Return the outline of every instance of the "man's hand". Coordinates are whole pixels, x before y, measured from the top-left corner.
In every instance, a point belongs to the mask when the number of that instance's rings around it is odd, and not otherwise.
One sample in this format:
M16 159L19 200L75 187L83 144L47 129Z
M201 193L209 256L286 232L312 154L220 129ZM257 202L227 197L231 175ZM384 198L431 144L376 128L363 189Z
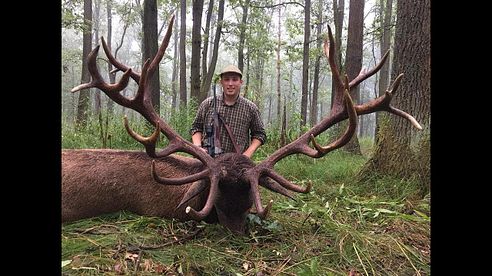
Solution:
M251 157L257 149L259 147L262 145L261 141L255 138L253 138L250 145L242 154L246 156L251 159Z
M192 136L192 141L194 145L198 147L206 153L208 154L208 153L207 149L206 149L201 146L202 134L201 132L195 132Z
M246 151L242 153L243 155L251 159L251 157L253 153L254 152L250 152Z

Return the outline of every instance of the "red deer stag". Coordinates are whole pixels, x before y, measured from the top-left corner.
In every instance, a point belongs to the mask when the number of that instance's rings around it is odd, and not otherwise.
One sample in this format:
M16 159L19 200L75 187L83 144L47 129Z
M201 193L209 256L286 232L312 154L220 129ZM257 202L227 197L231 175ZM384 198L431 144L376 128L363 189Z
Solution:
M228 153L213 158L174 131L153 109L148 82L163 56L170 39L174 15L169 22L167 32L159 49L152 61L147 60L144 64L140 75L115 59L102 38L103 48L110 62L119 70L125 72L117 84L107 84L98 71L96 63L99 45L88 55L89 70L92 77L91 83L82 84L72 89L73 92L92 87L96 87L117 103L138 112L157 128L150 137L143 137L135 133L129 128L127 119L123 120L130 135L144 145L147 152L112 150L62 150L62 223L122 210L126 210L142 215L186 220L190 219L220 224L235 232L245 233L246 217L254 203L258 216L262 219L266 217L272 205L272 200L264 207L260 198L259 185L293 199L291 192L308 193L312 187L309 183L305 188L294 184L274 171L274 165L286 156L301 153L313 158L319 158L332 151L345 145L355 133L357 116L378 111L386 111L408 119L417 128L422 129L412 116L390 105L392 95L397 89L402 77L398 76L391 88L382 96L364 104L354 106L348 92L380 69L389 54L386 54L375 68L367 72L363 70L356 78L349 82L347 78L342 79L334 61L335 44L329 27L329 42L325 41L324 49L336 82L335 101L331 114L293 142L279 149L257 165L242 154ZM316 142L315 137L337 123L348 118L350 122L346 131L339 139L324 147ZM132 99L127 98L119 93L128 83L130 77L139 84L136 96ZM169 145L156 153L156 143L161 132L169 139ZM196 158L179 156L175 152L185 152ZM309 142L313 144L314 148L309 147Z

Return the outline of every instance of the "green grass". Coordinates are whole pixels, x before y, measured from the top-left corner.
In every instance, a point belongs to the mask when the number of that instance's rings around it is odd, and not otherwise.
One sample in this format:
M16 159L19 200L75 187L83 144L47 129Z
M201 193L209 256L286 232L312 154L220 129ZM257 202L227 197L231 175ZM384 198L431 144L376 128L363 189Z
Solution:
M305 156L290 156L279 162L274 169L297 185L304 185L310 180L314 186L309 194L295 194L295 201L263 189L261 191L263 204L274 199L273 207L268 218L263 221L253 214L248 217L249 232L244 236L237 236L220 226L190 221L186 222L145 217L122 212L62 225L62 271L64 275L165 275L258 275L259 271L265 275L348 275L351 271L363 275L430 275L430 194L422 198L418 182L385 177L375 177L357 183L357 173L366 160L367 156L356 156L337 150L320 159L312 159ZM87 134L76 136L64 136L64 145L80 146L81 137L86 137L84 145L97 147L95 136ZM260 161L276 148L265 144L255 156L255 161ZM361 140L362 153L370 152L371 141ZM118 148L133 148L132 144L120 137ZM128 136L123 128L114 132L118 135ZM67 127L63 135L70 135ZM135 149L143 148L136 144Z

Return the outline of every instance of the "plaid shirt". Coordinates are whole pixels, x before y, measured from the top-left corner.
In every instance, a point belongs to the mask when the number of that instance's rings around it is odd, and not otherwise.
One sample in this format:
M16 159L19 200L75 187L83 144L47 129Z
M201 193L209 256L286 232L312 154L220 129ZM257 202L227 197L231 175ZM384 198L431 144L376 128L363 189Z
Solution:
M228 125L237 141L236 141L240 151L243 152L248 148L252 138L257 138L263 145L266 141L266 135L262 121L260 117L259 109L254 103L240 95L234 105L229 106L224 103L222 95L217 95L217 111L227 125ZM205 126L213 123L213 97L209 97L203 101L200 105L190 131L191 135L197 132L202 132L202 142L207 139L205 130ZM234 147L225 127L220 122L220 140L223 152L235 152Z

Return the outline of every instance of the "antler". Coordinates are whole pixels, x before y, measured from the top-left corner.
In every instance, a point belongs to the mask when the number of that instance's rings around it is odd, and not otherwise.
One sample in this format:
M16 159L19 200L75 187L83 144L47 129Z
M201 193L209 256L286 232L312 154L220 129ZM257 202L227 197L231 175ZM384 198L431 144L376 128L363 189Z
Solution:
M92 50L88 56L88 68L92 78L91 82L79 85L71 90L73 92L94 87L98 88L106 94L110 99L123 106L134 110L141 114L144 118L156 127L155 131L151 136L147 137L140 136L130 129L126 115L124 119L125 128L132 137L144 145L148 155L154 158L160 158L176 152L185 152L191 154L205 164L207 168L200 172L193 175L179 178L163 178L158 176L155 170L154 161L151 167L152 171L152 175L157 182L166 185L181 185L208 178L210 181L210 189L207 201L204 207L200 211L196 211L190 207L186 207L186 212L193 218L197 220L202 220L209 214L215 202L217 194L219 170L217 162L201 149L183 138L170 127L159 115L154 109L152 105L151 92L148 84L149 78L153 75L159 64L169 43L172 31L172 27L175 16L173 15L170 20L167 31L156 55L153 60L147 59L143 66L141 74L136 73L130 68L117 61L112 55L103 38L102 39L103 48L109 60L116 68L125 72L118 83L114 84L109 84L104 81L97 68L96 59L99 49L99 45ZM139 84L136 95L132 100L118 93L128 85L129 77L131 77ZM161 132L168 138L169 144L159 152L156 152L156 144Z
M289 144L279 149L263 161L253 168L249 169L248 174L253 196L257 210L260 216L266 216L271 205L271 201L264 209L259 196L258 185L261 185L275 192L279 192L280 188L284 188L293 191L303 193L308 193L311 188L311 182L305 187L297 186L275 172L273 168L276 163L287 156L300 153L313 158L319 158L334 150L343 146L348 143L355 132L357 123L357 116L371 113L379 111L386 111L402 117L410 121L416 128L421 130L422 128L415 118L409 114L390 105L391 100L398 87L404 74L400 74L385 94L364 104L354 106L348 92L381 69L388 56L389 52L388 50L379 63L372 69L368 71L362 69L358 76L349 82L347 75L342 83L341 75L334 60L335 46L331 29L328 25L329 41L325 40L324 47L324 52L328 59L335 83L335 94L333 107L329 115L316 125L297 139ZM349 124L344 134L338 139L325 147L321 146L316 142L315 137L322 133L333 125L346 119L349 118ZM259 178L265 176L269 177L279 183L281 187L276 186L271 184L267 185L259 182ZM313 143L314 149L308 146L310 141Z

